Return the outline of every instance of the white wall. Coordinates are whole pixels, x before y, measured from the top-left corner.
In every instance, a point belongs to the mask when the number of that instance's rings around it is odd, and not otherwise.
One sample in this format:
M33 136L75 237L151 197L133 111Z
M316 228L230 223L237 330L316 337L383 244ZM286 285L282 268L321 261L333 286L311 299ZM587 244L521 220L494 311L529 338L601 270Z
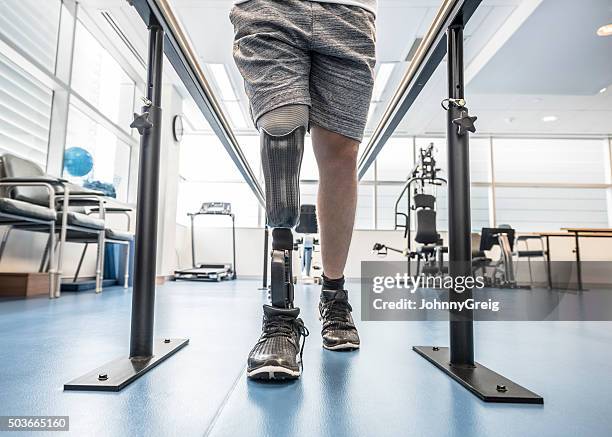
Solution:
M355 230L345 272L348 278L360 278L361 261L406 261L401 255L393 252L382 258L372 252L373 245L378 242L400 249L404 248L405 242L401 231L366 230ZM263 230L254 228L236 228L237 252L237 272L240 277L261 277L263 261ZM231 228L208 228L196 225L196 253L198 262L222 262L231 260ZM583 238L579 241L583 261L612 261L612 255L609 250L611 239L595 238ZM191 267L191 247L189 229L182 225L177 225L176 234L175 265L179 268ZM551 251L553 261L575 261L574 238L551 238ZM584 280L588 282L611 284L612 280L611 263L599 267L606 267L606 271L599 271L592 265L585 269ZM539 263L539 267L534 268L534 281L543 283L546 277L543 268L543 263ZM528 280L528 272L521 263L519 282ZM529 246L531 250L539 249L539 245L532 242ZM567 267L573 269L573 263L568 263ZM446 240L448 236L443 233L442 238ZM575 278L575 272L573 272L571 278Z
M157 250L157 275L165 276L172 274L174 270L175 257L172 250L165 250L165 248L172 248L176 246L176 218L179 172L179 145L174 139L172 126L174 117L182 113L183 99L175 87L171 83L163 86L162 95L162 106L163 110L162 117L161 159L159 183L158 231Z

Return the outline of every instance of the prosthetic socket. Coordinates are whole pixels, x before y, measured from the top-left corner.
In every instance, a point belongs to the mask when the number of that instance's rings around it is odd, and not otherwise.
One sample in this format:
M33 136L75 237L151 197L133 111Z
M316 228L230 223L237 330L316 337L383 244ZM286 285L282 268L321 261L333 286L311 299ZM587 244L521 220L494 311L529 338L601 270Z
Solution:
M291 269L291 259L293 248L293 235L291 230L297 225L300 209L299 186L300 169L304 150L304 140L308 124L309 107L305 105L289 105L266 113L257 121L260 131L262 164L266 189L266 206L267 224L272 230L272 246L271 283L270 295L273 307L293 308L293 277Z

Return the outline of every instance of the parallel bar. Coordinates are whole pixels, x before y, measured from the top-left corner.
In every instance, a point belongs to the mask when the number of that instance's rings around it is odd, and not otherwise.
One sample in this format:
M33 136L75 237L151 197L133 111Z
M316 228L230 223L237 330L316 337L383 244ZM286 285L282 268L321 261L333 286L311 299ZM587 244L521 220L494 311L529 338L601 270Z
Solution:
M444 58L446 51L446 30L451 24L460 22L465 25L470 19L482 0L445 0L438 13L432 25L423 39L407 71L383 116L359 160L358 167L358 178L362 179L386 143L412 106L434 72Z
M447 30L448 78L447 138L448 148L449 258L449 273L452 278L472 276L471 257L470 177L469 166L469 134L467 130L459 128L458 124L463 126L466 121L470 122L464 100L463 32L464 26L460 16ZM426 359L483 401L492 402L543 404L543 398L499 374L478 363L474 359L473 310L462 311L451 309L449 313L450 348L433 346L416 346L412 349ZM472 289L467 289L461 292L449 289L449 302L464 302L472 297Z
M130 348L130 357L149 357L153 355L153 336L156 268L158 201L161 135L161 100L164 32L161 26L153 24L149 30L149 63L147 83L147 98L152 105L144 110L149 112L149 118L153 126L144 130L141 140L138 186L138 200L136 224L134 276L133 287Z
M449 349L445 347L416 346L412 349L465 388L485 402L532 404L544 404L544 398L478 363L471 366L452 366L449 359L450 354Z
M133 126L141 132L137 212L134 265L134 284L132 298L130 349L129 357L116 359L64 385L64 390L97 391L119 391L188 344L189 339L166 339L153 341L156 267L158 199L161 137L161 98L162 88L164 29L150 16L149 29L149 51L146 99L143 114L136 117Z
M166 37L165 54L202 113L221 142L261 205L265 207L264 192L257 178L231 129L230 125L214 95L187 37L181 28L167 0L129 0L146 24L151 20L156 20L164 30Z
M98 368L84 375L69 382L64 385L64 390L75 391L107 391L116 392L121 390L135 380L173 355L188 344L188 339L158 339L155 345L155 355L138 359L120 358L105 364Z
M469 134L465 132L461 134L453 121L461 117L462 109L450 103L447 113L448 177L449 273L451 277L467 277L471 275L471 228L470 193L469 151ZM463 311L451 310L449 315L450 319L450 359L453 364L474 365L473 328L473 312L465 309ZM448 50L448 95L450 99L464 99L463 43L463 25L454 25L449 28L447 34ZM461 302L472 298L471 288L461 293L451 290L449 300Z

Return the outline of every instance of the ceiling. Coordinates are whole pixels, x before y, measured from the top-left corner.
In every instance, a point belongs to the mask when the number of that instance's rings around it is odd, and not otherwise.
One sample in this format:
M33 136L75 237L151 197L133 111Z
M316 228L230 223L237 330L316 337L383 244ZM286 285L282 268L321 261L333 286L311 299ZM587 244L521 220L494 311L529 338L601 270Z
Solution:
M595 34L598 27L612 22L612 0L484 0L465 30L466 95L471 111L478 116L479 133L502 135L612 135L612 37L600 37ZM232 59L233 30L228 18L233 0L170 0L199 57L216 92L231 120L235 120L237 110L243 121L233 123L238 133L255 133L248 118L248 103L239 74ZM368 132L375 127L408 65L405 60L415 40L425 34L442 0L380 0L377 21L377 54L379 67L391 72L371 110ZM443 62L396 131L397 135L444 134L445 118L439 102L444 98L446 69ZM93 17L101 10L109 11L142 56L146 56L146 31L136 13L125 0L83 0L82 4ZM207 64L221 64L229 79L232 97L217 83L211 70L219 67ZM195 123L198 128L207 128L201 121ZM138 63L132 59L133 69L138 69ZM541 121L545 116L555 121Z
M490 135L612 136L612 37L600 37L595 33L599 27L612 21L612 2L608 0L523 0L510 7L485 0L478 11L479 21L470 22L466 31L469 36L466 42L466 97L471 111L479 117L477 125L480 134ZM445 132L445 116L438 103L445 98L446 64L442 63L410 112L406 116L397 131L407 134L441 134Z

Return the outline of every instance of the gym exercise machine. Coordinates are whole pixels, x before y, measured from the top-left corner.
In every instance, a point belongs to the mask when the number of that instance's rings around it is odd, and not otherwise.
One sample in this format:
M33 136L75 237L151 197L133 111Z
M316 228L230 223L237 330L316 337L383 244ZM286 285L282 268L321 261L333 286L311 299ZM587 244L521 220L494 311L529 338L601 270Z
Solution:
M444 254L448 252L448 248L444 246L437 229L436 193L438 187L446 185L447 181L438 175L441 170L437 166L434 151L434 143L419 150L419 158L396 200L394 210L394 230L404 229L404 238L406 242L406 249L393 248L381 243L375 243L373 251L380 256L386 256L389 250L399 253L407 258L407 272L410 277L412 272L411 260L417 259L416 275L424 274L433 276L447 273L448 269L444 266ZM414 241L421 246L414 247L411 228L413 213L415 217L415 230ZM405 195L407 195L407 208L406 213L399 211ZM404 223L399 223L400 218L404 218Z
M316 213L316 206L307 204L300 207L300 216L299 223L295 231L302 236L297 239L295 243L294 248L300 255L301 278L303 283L313 283L317 284L321 283L321 277L316 275L311 275L312 271L321 269L318 265L313 264L313 255L316 249L319 244L319 240L315 237L318 232L318 225Z
M190 220L191 248L192 260L192 268L174 271L174 280L211 281L231 280L236 279L236 249L235 226L235 215L231 212L231 203L217 202L207 202L202 204L200 210L194 213L188 213ZM232 226L232 263L218 263L198 264L196 261L195 236L195 228L194 224L196 217L201 215L226 216L231 218Z

